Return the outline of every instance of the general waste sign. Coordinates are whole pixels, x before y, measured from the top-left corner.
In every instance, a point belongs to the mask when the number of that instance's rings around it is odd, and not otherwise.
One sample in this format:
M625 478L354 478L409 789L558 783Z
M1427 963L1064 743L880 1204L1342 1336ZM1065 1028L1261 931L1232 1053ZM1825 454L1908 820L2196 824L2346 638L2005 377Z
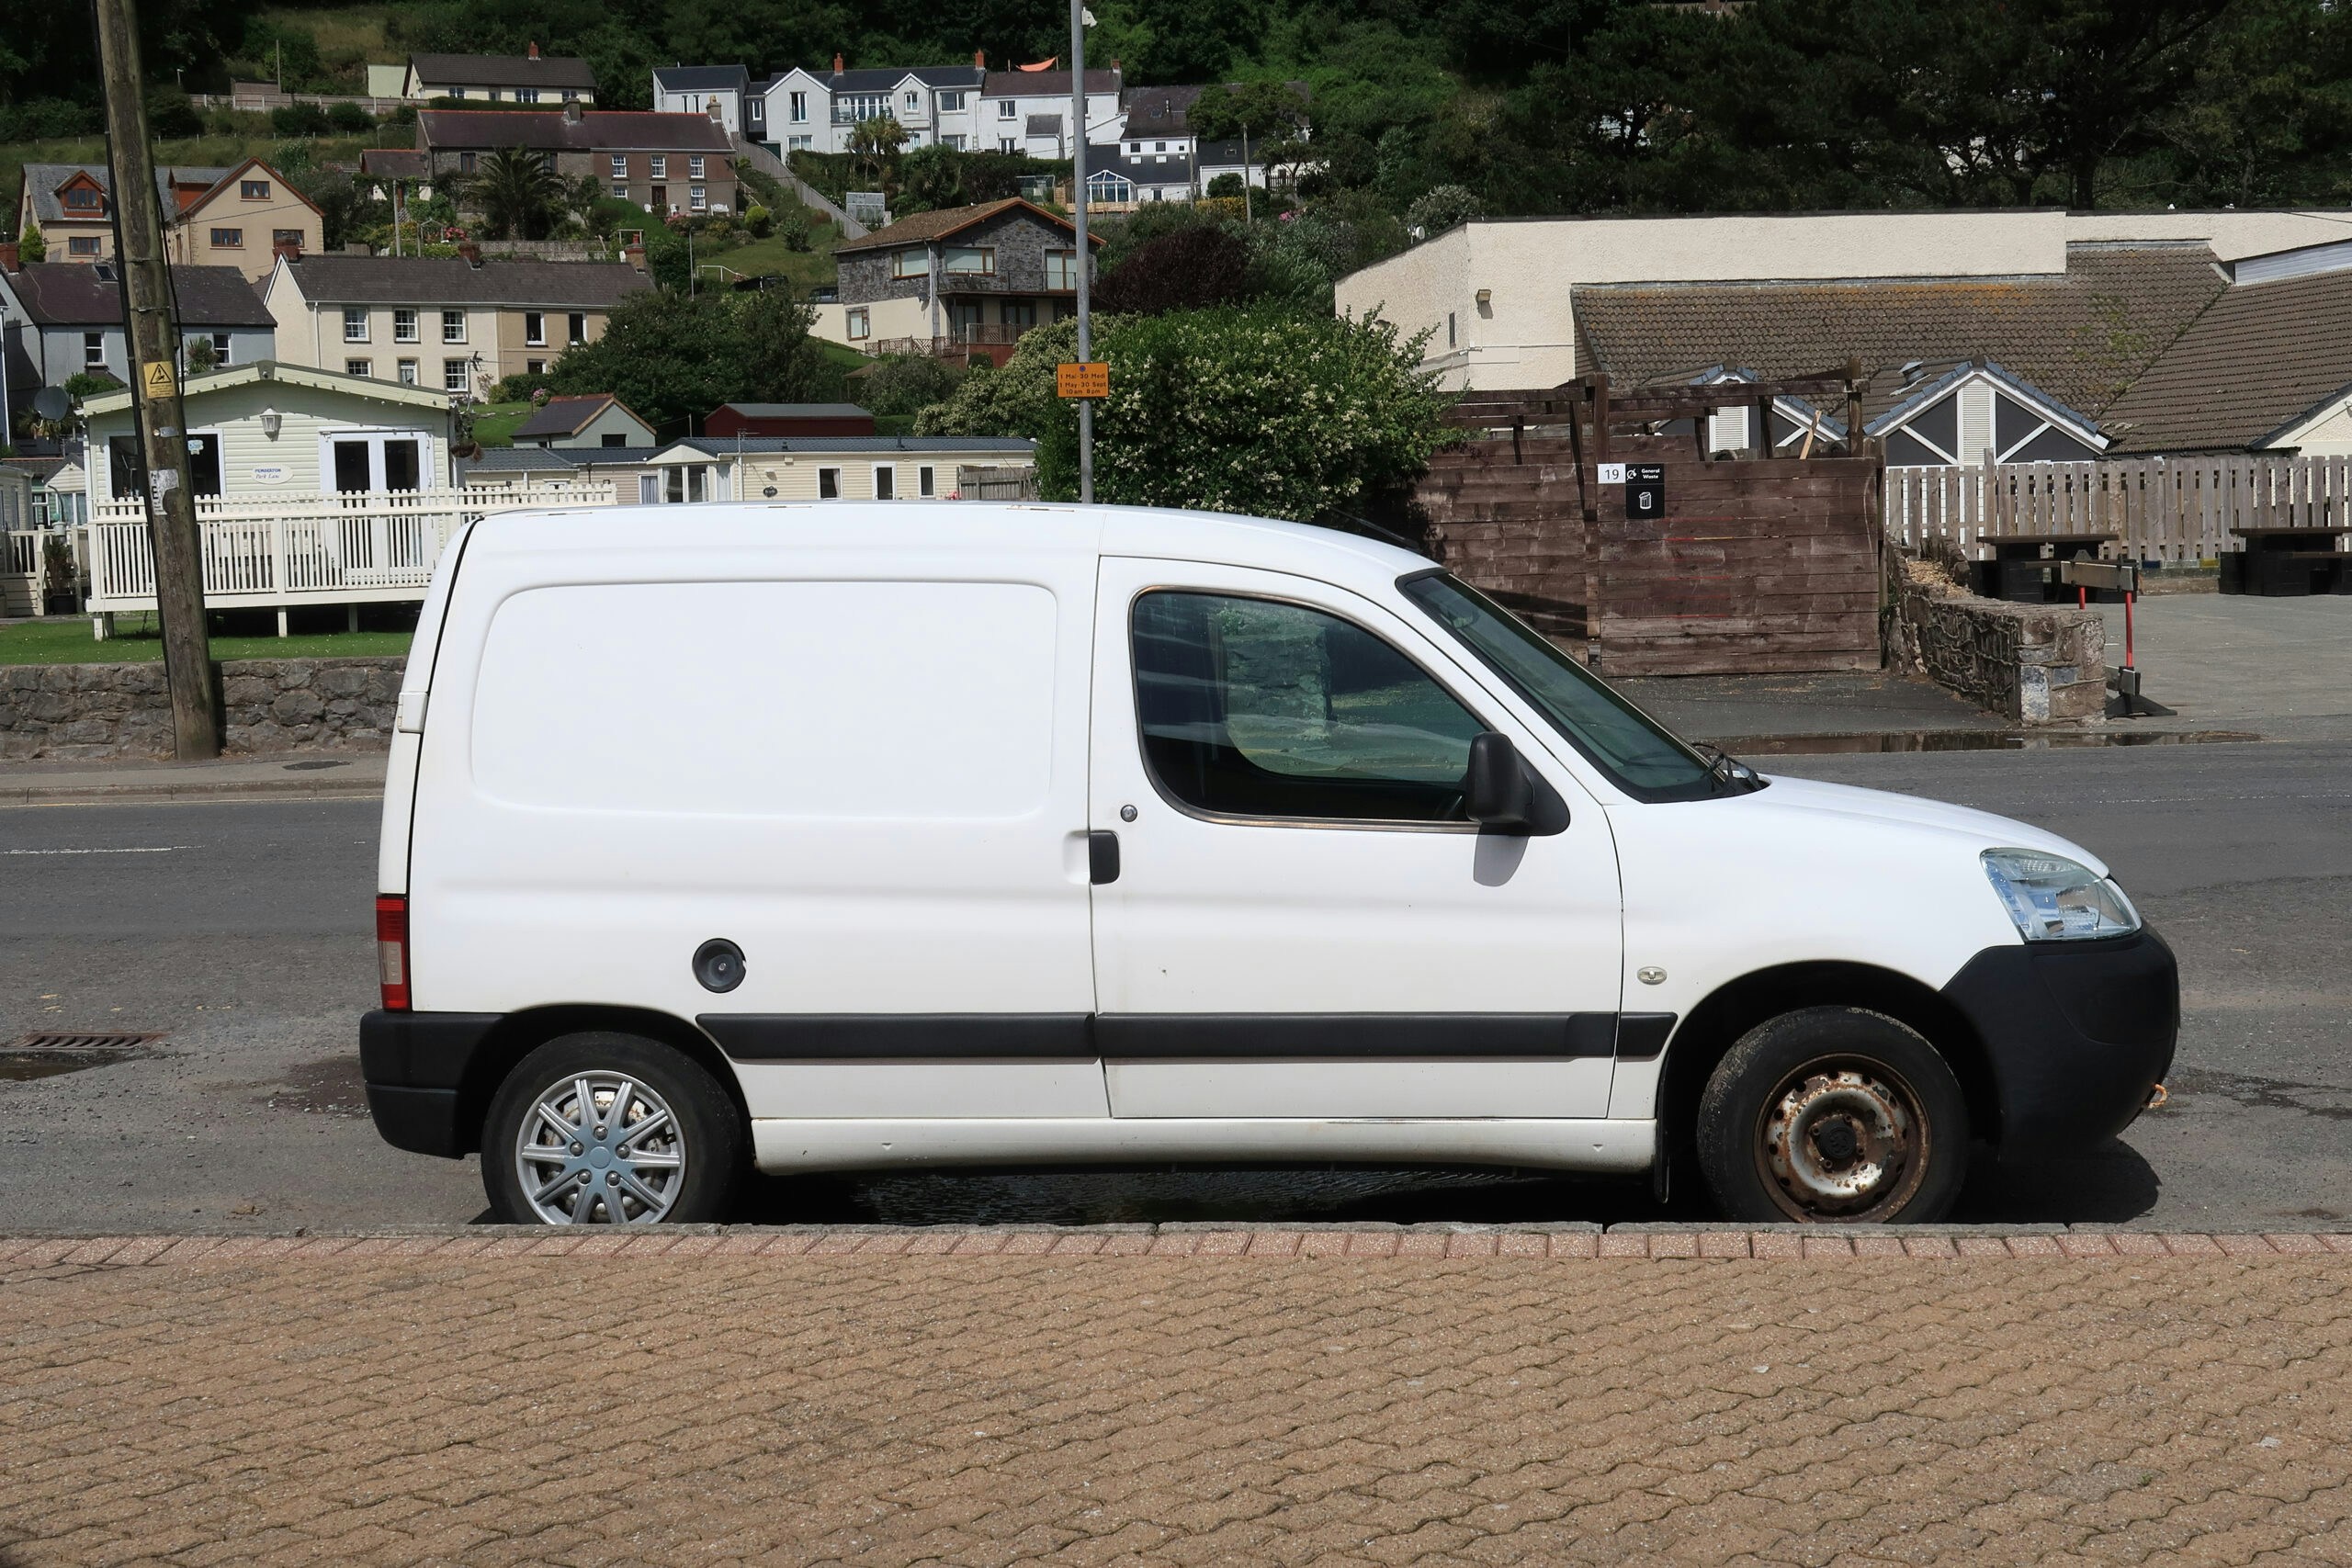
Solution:
M1109 390L1108 365L1100 361L1080 363L1064 363L1057 366L1057 393L1060 398L1088 400L1107 398Z
M1661 464L1623 464L1625 491L1625 513L1628 519L1657 519L1663 517L1666 508L1665 466Z

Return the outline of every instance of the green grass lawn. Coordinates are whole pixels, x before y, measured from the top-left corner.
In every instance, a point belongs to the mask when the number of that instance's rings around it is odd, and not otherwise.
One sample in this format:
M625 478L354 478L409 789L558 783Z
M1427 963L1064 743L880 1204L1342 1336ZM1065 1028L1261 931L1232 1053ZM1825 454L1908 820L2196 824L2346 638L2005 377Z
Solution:
M115 637L95 640L89 618L52 619L0 627L0 665L86 663L161 660L162 640L153 616L119 615ZM209 644L215 660L253 659L406 655L412 638L409 631L362 631L358 633L303 634L281 639L273 636L214 636ZM233 618L243 626L258 624L258 616L241 615Z
M726 267L744 276L779 276L788 280L788 290L793 298L805 302L815 285L834 283L838 275L832 250L841 239L838 229L808 209L815 224L808 252L792 252L779 237L748 241L725 251L706 252L698 243L695 260ZM701 274L705 283L718 281L721 276L714 271Z
M483 404L476 411L473 428L475 438L482 447L504 447L512 446L513 434L534 412L531 403L525 401Z

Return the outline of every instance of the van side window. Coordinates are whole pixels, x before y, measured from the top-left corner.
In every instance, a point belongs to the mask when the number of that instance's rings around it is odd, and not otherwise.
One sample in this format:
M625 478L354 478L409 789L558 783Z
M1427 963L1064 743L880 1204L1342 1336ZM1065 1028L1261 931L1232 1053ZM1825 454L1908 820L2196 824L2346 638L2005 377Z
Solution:
M1464 821L1461 796L1471 739L1486 727L1416 664L1374 635L1333 615L1284 602L1161 590L1138 596L1130 616L1139 726L1146 761L1160 787L1181 804L1209 813L1259 818L1418 822Z

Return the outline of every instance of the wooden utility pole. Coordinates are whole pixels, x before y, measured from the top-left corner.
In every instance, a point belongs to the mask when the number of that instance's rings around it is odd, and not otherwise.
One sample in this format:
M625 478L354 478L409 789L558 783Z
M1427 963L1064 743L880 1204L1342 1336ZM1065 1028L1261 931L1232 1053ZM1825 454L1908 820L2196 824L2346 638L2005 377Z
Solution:
M188 478L187 445L178 377L179 343L143 95L132 0L94 0L106 105L116 260L125 324L127 371L135 413L176 757L183 761L215 758L222 749L223 715L209 654L203 598L198 529ZM102 452L87 457L92 468L107 458Z

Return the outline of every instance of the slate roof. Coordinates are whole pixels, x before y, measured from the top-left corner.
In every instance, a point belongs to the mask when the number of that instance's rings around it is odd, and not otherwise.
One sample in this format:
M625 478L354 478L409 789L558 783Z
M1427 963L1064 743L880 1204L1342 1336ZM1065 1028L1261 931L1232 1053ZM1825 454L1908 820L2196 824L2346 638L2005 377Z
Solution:
M616 398L613 393L552 397L511 434L514 439L574 435L610 408L617 407L649 430L652 427Z
M797 417L802 418L869 418L869 411L857 404L845 402L796 403L749 402L731 402L720 405L723 409L752 418Z
M984 95L991 98L1056 96L1067 99L1072 92L1071 73L1064 69L1040 72L988 72L985 78ZM1089 69L1086 73L1085 90L1090 94L1117 93L1121 84L1121 73L1115 71Z
M702 92L732 90L740 93L747 89L750 80L748 69L739 64L735 65L654 67L652 74L660 90L674 92L698 91Z
M1610 372L1621 385L1684 379L1711 364L1731 366L1768 377L1809 375L1839 368L1853 355L1870 367L1986 357L2073 409L2100 416L2223 290L2210 249L2201 243L2070 245L2065 274L2018 277L1831 282L1578 285L1572 290L1581 364Z
M1202 85L1141 86L1126 90L1123 96L1127 139L1189 135L1188 118L1192 106L1209 88Z
M490 259L478 267L460 258L358 256L329 254L283 262L307 300L327 304L477 304L561 309L606 309L651 286L650 276L625 263L564 262Z
M122 311L115 267L109 263L28 263L6 279L32 321L39 325L120 327ZM275 327L276 322L254 286L234 267L174 266L171 275L183 327Z
M482 110L421 110L417 116L420 138L427 148L490 150L521 147L536 151L644 151L732 153L732 144L723 126L705 113L667 113L593 109L583 110L576 121L559 109L542 112Z
M1025 119L1024 134L1028 137L1060 137L1064 118L1058 114L1029 114Z
M360 153L360 168L363 175L385 177L424 179L431 173L426 153L409 149L368 149Z
M1051 224L1075 233L1073 223L1018 197L993 202L913 214L861 239L837 244L836 255L868 250L888 249L944 238L1019 209ZM1103 243L1100 232L1090 231L1090 243Z
M2267 283L2240 285L2221 295L2134 385L2107 411L2103 424L2117 439L2118 452L2245 450L2278 435L2352 389L2352 272L2340 271Z
M802 73L833 93L885 92L910 76L933 88L973 89L980 87L987 73L972 65L948 66L860 68L834 72L810 69ZM781 73L773 80L780 81L791 72Z
M514 85L594 90L594 71L586 60L574 57L494 56L464 54L424 53L412 55L410 64L421 85L504 86Z
M110 171L106 164L27 164L22 170L24 190L29 195L33 221L43 224L66 220L88 222L105 214L66 213L58 197L58 188L76 174L90 175L102 189L111 192ZM176 216L182 209L174 191L176 186L201 186L208 192L233 171L228 167L166 165L156 169L156 184L166 217Z

